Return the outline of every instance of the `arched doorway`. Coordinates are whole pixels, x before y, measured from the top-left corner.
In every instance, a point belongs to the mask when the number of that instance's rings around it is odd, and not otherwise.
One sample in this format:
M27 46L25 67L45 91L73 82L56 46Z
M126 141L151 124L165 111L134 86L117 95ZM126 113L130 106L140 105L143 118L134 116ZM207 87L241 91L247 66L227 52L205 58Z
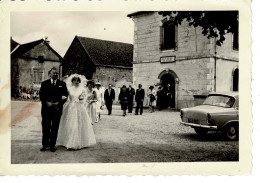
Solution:
M175 105L177 104L176 99L177 91L176 91L178 82L177 84L176 80L177 82L178 80L178 78L176 74L171 70L168 70L168 69L162 72L161 73L158 78L160 79L160 83L163 88L163 94L161 98L161 100L162 108L166 108L171 107L169 108L174 108L178 107Z
M237 67L233 72L233 91L238 91L239 89L239 70Z

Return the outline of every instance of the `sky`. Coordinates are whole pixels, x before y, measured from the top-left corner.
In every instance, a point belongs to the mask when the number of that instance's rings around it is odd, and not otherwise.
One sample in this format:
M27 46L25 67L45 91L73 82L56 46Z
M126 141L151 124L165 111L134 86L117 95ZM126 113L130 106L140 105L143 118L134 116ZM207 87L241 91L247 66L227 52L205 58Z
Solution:
M126 15L133 12L93 12L87 11L89 12L11 12L11 35L14 40L19 43L22 44L48 37L51 46L63 57L73 40L76 35L80 36L100 39L120 42L129 43L133 44L134 34L134 23L131 18Z

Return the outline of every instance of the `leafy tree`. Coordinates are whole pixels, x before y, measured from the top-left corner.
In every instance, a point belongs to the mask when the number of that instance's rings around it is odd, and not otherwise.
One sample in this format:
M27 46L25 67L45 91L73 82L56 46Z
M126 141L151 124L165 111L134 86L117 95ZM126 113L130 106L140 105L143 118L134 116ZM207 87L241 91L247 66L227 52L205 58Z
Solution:
M181 25L181 24L185 19L189 22L189 26L193 26L195 27L199 26L202 27L202 34L208 38L216 38L216 43L219 47L224 42L225 38L225 34L230 33L238 33L238 11L162 11L158 13L165 17L167 16L174 17L173 23L176 25L178 24Z

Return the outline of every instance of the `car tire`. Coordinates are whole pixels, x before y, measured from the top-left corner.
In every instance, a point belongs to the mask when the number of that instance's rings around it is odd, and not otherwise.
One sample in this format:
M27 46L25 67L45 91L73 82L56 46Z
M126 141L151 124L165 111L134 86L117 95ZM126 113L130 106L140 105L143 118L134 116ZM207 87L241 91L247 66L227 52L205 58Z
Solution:
M238 140L239 132L238 125L236 124L231 124L227 125L227 126L224 131L225 137L229 140Z
M201 128L194 128L195 132L200 136L204 136L207 135L208 131L207 129Z

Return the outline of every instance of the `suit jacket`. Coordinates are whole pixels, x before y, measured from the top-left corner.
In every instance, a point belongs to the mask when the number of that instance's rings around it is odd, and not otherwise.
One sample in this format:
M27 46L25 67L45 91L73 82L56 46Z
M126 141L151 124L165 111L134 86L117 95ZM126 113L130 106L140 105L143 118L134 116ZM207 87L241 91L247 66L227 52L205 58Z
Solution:
M55 86L53 86L50 79L49 80L43 81L41 84L40 92L39 92L41 103L42 101L42 107L41 114L42 112L42 117L50 117L54 115L62 115L63 105L66 101L67 100L62 100L62 96L68 96L68 93L67 88L65 82L61 81L62 80L57 80ZM51 107L51 108L47 106L47 102L52 102L56 103L57 102L59 103L57 108Z
M115 99L115 93L114 89L111 88L110 96L107 88L105 91L104 96L104 98L105 102L113 102L111 101Z
M127 91L129 95L128 99L129 101L133 101L135 93L135 90L133 88L129 89L131 88L127 88L127 90L125 91Z
M137 102L141 102L139 101L144 100L144 98L145 94L144 89L140 89L142 90L137 89L136 91L135 100Z

